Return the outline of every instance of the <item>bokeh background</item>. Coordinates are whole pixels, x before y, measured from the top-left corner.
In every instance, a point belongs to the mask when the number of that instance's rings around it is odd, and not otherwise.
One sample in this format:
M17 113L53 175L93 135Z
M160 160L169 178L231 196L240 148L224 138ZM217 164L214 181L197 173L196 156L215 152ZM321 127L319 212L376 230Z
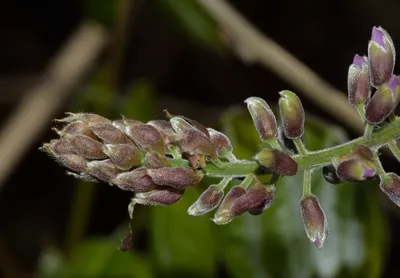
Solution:
M136 210L133 223L135 246L133 252L119 253L116 248L128 225L127 206L131 195L104 184L91 184L80 182L65 174L64 169L38 150L41 144L57 136L51 130L53 118L61 118L66 111L88 111L116 119L122 115L144 121L164 117L162 110L167 109L174 114L182 114L224 131L230 136L238 158L249 158L258 149L260 142L242 103L245 98L255 95L266 99L273 106L281 89L298 89L262 65L245 63L231 51L230 38L196 0L35 0L2 1L0 12L0 118L2 127L14 126L20 131L1 141L8 134L1 132L0 149L7 150L7 155L0 154L0 167L6 168L0 186L0 277L20 277L309 277L398 277L398 261L400 254L400 210L381 194L376 183L330 185L317 173L313 187L327 214L331 232L326 247L317 252L307 239L301 222L298 201L301 195L301 175L284 179L277 185L278 197L272 208L260 216L246 215L223 227L217 227L209 219L211 215L199 218L190 218L185 211L206 186L207 181L198 188L188 191L182 201L168 208L141 207ZM381 25L390 33L395 43L400 41L398 18L400 2L392 0L338 1L305 1L230 0L229 3L265 34L291 53L340 91L346 92L348 67L355 53L365 54L372 26ZM348 119L338 119L306 97L302 97L308 116L306 143L311 150L326 147L357 136L357 131L345 125ZM76 41L78 47L57 64L60 52L78 31L86 30ZM391 157L383 155L387 170L398 172L398 165ZM15 120L16 112L23 113L30 110L29 123ZM86 59L88 63L72 72L67 72ZM61 71L54 76L53 67ZM45 108L52 107L44 117ZM46 91L40 95L37 88Z

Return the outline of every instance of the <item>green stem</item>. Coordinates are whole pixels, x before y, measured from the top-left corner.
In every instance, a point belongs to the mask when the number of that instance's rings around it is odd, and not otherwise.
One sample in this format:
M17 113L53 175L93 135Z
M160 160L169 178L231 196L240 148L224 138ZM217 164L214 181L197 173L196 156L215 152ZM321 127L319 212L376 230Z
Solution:
M368 123L366 123L364 133L364 138L365 140L369 140L371 137L373 132L374 126Z
M312 194L311 191L311 170L309 169L305 170L304 169L303 186L303 197L308 196Z
M245 178L241 183L240 185L245 188L248 188L253 180L254 179L254 175L252 174L248 174Z
M397 146L396 140L394 139L389 141L388 141L387 145L392 153L399 162L400 160L400 151L398 147Z
M218 187L220 190L224 190L228 185L232 178L230 177L226 177L222 179L218 185Z
M301 138L297 139L294 139L293 141L297 149L297 150L300 155L304 155L308 153L308 152L302 140L301 139Z
M372 134L370 139L368 141L363 137L358 138L340 145L329 148L316 151L310 151L303 155L299 154L291 157L297 162L299 170L311 169L330 164L333 158L345 155L353 151L356 146L362 145L366 145L373 149L377 149L386 144L390 141L400 137L400 119L396 119L383 128L378 129ZM259 168L258 162L246 160L238 160L231 162L224 162L217 166L211 163L207 163L207 167L202 170L204 175L222 177L230 176L243 177L256 172ZM188 166L187 161L180 159L170 159L172 166Z

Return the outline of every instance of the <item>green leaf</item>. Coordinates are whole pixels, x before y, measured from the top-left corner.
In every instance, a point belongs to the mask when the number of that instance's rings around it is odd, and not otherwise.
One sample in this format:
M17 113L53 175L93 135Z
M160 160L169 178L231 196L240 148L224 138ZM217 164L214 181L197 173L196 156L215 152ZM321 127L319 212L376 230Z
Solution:
M219 51L223 50L224 47L221 39L220 30L214 20L206 11L202 6L198 4L196 0L187 0L183 1L169 0L157 1L166 15L168 15L171 20L178 29L183 32L194 42L204 47L210 48Z
M151 207L151 237L152 253L157 271L164 276L173 277L178 274L184 277L212 277L215 272L216 266L214 239L212 232L212 225L215 225L206 217L195 218L189 216L186 211L191 204L193 204L200 194L197 189L188 189L182 200L175 204L168 207Z
M148 121L154 118L156 113L155 110L155 89L145 80L138 80L128 87L125 97L121 101L119 109L120 113L127 118L135 119L143 121Z
M303 173L299 172L295 177L282 177L277 184L276 198L272 206L260 216L243 215L218 231L219 240L223 246L219 247L223 254L228 271L235 277L327 277L379 277L381 272L386 239L385 218L380 209L376 197L380 189L375 182L358 184L346 183L335 185L329 184L323 177L321 169L314 171L312 186L313 193L317 195L328 219L330 231L326 244L321 250L317 250L306 236L301 218L300 209L298 203L302 194ZM230 138L234 146L234 152L239 156L249 158L256 148L261 146L260 139L254 135L254 127L250 118L244 115L246 111L233 110L225 114L223 121L223 130ZM313 150L329 147L348 139L340 128L325 123L308 115L304 140L308 149Z
M85 242L75 249L72 254L70 260L57 263L60 267L56 269L49 263L49 257L54 256L54 252L45 252L42 256L42 262L48 261L44 264L42 264L40 277L48 278L53 277L63 278L76 277L121 277L144 278L152 278L153 276L151 267L148 261L135 253L127 252L121 252L117 250L117 242L104 238L94 238Z

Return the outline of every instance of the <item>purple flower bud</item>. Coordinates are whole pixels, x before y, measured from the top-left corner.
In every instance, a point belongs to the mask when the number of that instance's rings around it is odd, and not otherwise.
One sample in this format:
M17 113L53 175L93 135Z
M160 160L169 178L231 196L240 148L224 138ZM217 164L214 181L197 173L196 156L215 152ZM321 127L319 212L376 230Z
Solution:
M363 57L356 54L354 58L353 62L350 66L348 72L348 95L349 103L353 105L362 104L368 103L371 94L370 87L369 74L368 61L366 56Z
M124 170L128 170L143 163L144 157L143 153L134 145L122 144L112 145L107 143L104 147L104 152L119 169Z
M232 156L232 154L233 148L229 139L226 135L221 132L218 131L211 128L207 129L210 135L210 139L216 151L217 156L221 158L227 158Z
M164 145L163 139L159 131L154 127L148 124L144 124L137 121L131 121L125 120L125 132L128 136L130 138L141 148L147 152L153 152L158 153L163 155L165 154Z
M90 137L94 139L96 139L96 137L95 135L90 128L89 125L82 121L74 121L69 123L60 131L58 133L61 137L67 135L71 135L76 134L85 135Z
M371 40L368 45L368 52L370 75L372 85L376 87L388 81L393 72L395 61L395 57L396 55L394 45L392 39L388 33L384 29L380 27L373 27L372 32Z
M194 204L189 207L188 211L187 211L189 215L194 216L201 216L215 209L220 203L224 195L224 191L217 185L213 184L215 185L210 185L201 195L196 201Z
M301 212L305 230L310 241L318 248L322 248L328 235L328 225L326 217L324 212L321 207L317 197L314 195L309 195L303 197L300 201Z
M280 95L279 103L282 126L285 136L290 139L298 139L303 135L304 131L304 122L305 118L304 114L304 110L301 102L297 95L290 91L283 91L279 93Z
M120 130L114 126L110 123L96 123L90 126L90 127L93 132L102 142L110 144L126 144L130 141L129 140L125 134Z
M111 183L111 179L112 180L118 175L120 171L110 159L105 159L107 160L100 160L92 161L87 164L87 173L105 182Z
M389 197L391 201L395 203L398 206L400 206L400 178L397 174L393 173L387 173L387 177L385 179L381 180L380 185L381 190Z
M360 159L352 159L343 161L338 164L337 169L337 174L339 178L343 181L362 181L374 178L376 175L376 167L374 162L364 159L358 158Z
M197 121L188 118L183 116L173 116L170 120L172 126L175 131L179 133L187 130L194 129L201 132L204 135L208 138L210 138L209 132L208 131L206 127Z
M146 192L155 189L157 186L150 177L147 173L147 168L140 168L127 172L119 174L113 179L109 182L116 185L123 190L137 192Z
M41 150L49 154L49 155L57 157L58 156L66 155L75 154L75 149L66 138L61 138L56 140L52 140L48 143L43 144L43 146L39 149Z
M254 158L265 170L270 171L277 174L287 176L291 176L296 174L298 169L297 163L287 154L281 151L273 149L262 149Z
M145 157L145 164L144 162L145 167L153 169L156 168L169 167L170 165L170 164L165 156L162 156L156 153L147 153Z
M182 199L184 193L184 189L178 189L162 187L161 188L155 189L151 191L140 193L136 193L135 196L134 200L139 204L148 205L153 205L166 206L171 205L177 202Z
M261 182L254 178L253 185L248 189L247 193L236 199L233 203L231 209L232 215L235 217L239 216L244 213L252 211L252 214L259 214L269 208L274 200L275 194L275 186L264 186Z
M163 120L152 120L154 121L150 121L146 124L148 124L156 128L160 133L160 134L162 137L165 144L168 145L173 143L172 137L171 136L176 133L172 127L172 125L169 121Z
M219 207L212 220L215 223L219 225L223 225L227 224L232 221L235 217L232 212L232 206L235 200L236 200L242 196L247 192L245 188L240 185L236 185L238 186L233 186L222 201L222 202Z
M148 174L152 179L155 184L162 186L167 186L172 187L178 189L184 189L199 184L203 177L200 172L188 167L164 167L162 168L152 169L148 169Z
M380 86L372 97L366 108L366 113L365 115L368 122L376 125L382 123L394 110L398 104L400 100L400 82L398 76L392 75L388 81Z
M88 159L102 159L107 157L105 153L103 151L103 145L102 143L91 138L85 135L82 135L76 134L74 135L68 135L65 137L70 143L74 148L76 154L77 154Z
M277 124L275 116L268 104L263 99L256 97L251 97L244 100L250 113L254 124L259 135L262 141L266 141L269 139L277 137Z
M75 172L79 173L84 172L86 171L87 163L88 161L84 158L78 155L70 154L66 155L63 155L56 158L59 163L65 167Z
M183 152L191 154L201 154L209 156L213 158L216 157L216 150L209 138L197 129L188 129L178 134L178 141L181 148Z
M81 121L85 123L90 123L92 124L102 122L112 122L109 120L99 115L90 113L66 113L68 116L62 119L55 120L58 122L66 122Z

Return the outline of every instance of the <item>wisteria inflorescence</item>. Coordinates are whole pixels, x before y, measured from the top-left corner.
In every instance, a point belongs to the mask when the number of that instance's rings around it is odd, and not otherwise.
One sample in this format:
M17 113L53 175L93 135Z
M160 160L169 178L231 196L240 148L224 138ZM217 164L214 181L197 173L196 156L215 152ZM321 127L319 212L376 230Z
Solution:
M303 170L303 194L299 203L306 234L316 247L321 248L325 243L328 233L327 218L316 195L311 191L311 176L314 170L322 168L325 179L333 184L348 181L364 181L379 177L381 190L396 204L400 207L400 177L394 173L386 173L379 159L379 149L386 145L400 162L400 153L396 140L400 135L400 120L393 113L400 100L400 86L399 77L393 74L395 59L395 50L391 37L382 27L373 27L371 40L368 45L368 56L355 55L348 72L348 102L355 107L365 124L365 131L362 137L328 149L309 152L303 142L305 114L300 98L292 91L283 91L279 93L280 126L268 104L262 98L252 97L245 100L252 119L261 140L269 146L260 150L252 160L238 160L233 153L233 148L228 137L215 129L205 127L197 121L167 113L168 120L156 120L145 123L130 119L110 120L99 115L88 113L69 113L67 117L56 121L63 124L62 128L54 130L61 137L44 144L41 149L46 152L60 164L69 169L67 173L83 180L94 182L102 181L134 194L128 207L129 214L132 219L135 204L171 206L183 197L185 190L198 185L205 176L220 178L219 182L209 186L188 209L188 215L200 216L215 210L213 221L220 225L229 223L235 218L247 212L253 215L260 215L273 204L278 179L284 176L292 176ZM264 183L258 178L261 174L270 176L270 180ZM292 150L284 144L290 139L297 149ZM128 239L124 239L120 248L126 251ZM282 130L284 137L278 136Z

